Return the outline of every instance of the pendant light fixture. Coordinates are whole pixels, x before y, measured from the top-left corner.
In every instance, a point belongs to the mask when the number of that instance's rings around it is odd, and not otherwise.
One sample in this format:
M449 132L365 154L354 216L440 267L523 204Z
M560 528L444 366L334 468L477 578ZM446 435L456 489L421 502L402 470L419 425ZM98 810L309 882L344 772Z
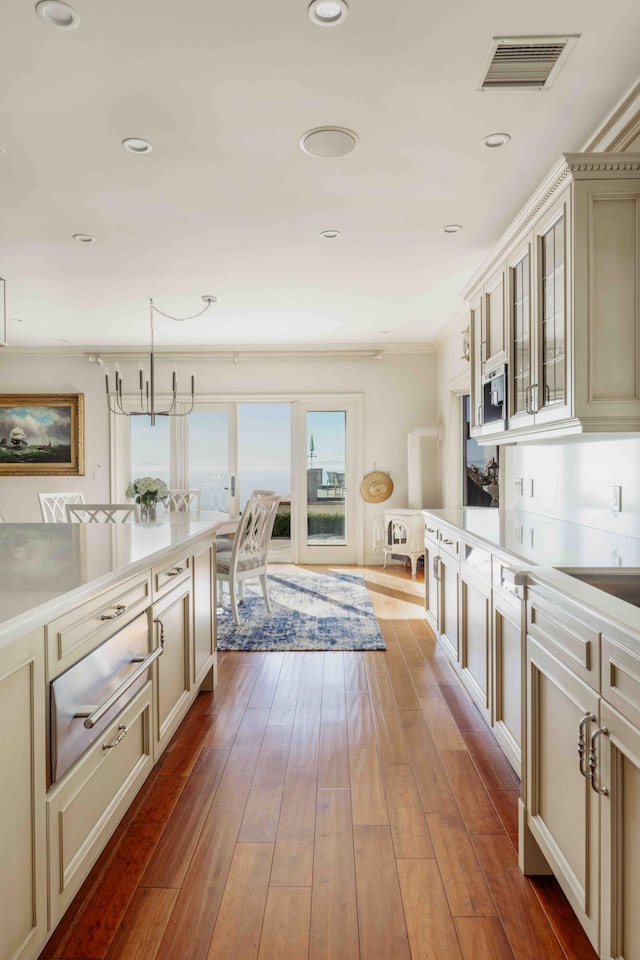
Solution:
M193 410L195 393L195 376L191 374L190 397L190 405L188 409L178 411L178 387L176 370L172 371L171 404L166 410L156 410L155 383L154 323L154 312L170 320L181 322L195 319L203 315L217 300L215 296L205 295L201 297L205 304L204 308L196 314L186 317L178 317L167 314L155 306L152 299L149 299L150 317L150 337L149 376L145 379L142 364L139 373L140 410L126 410L123 404L123 379L116 367L114 390L110 388L109 373L105 373L106 390L110 413L126 416L149 416L152 427L156 422L156 416L186 416Z

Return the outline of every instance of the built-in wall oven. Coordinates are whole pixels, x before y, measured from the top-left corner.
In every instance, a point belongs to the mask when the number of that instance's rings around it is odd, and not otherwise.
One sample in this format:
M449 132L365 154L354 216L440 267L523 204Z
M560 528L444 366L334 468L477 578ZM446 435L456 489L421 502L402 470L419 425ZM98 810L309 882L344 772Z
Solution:
M149 667L163 652L163 630L160 622L160 645L151 651L150 611L147 611L116 632L82 659L50 682L50 731L49 754L50 759L49 784L53 784L61 778L96 740L102 732L117 716L149 679ZM126 736L127 730L123 723L115 739L102 745L105 751L112 749Z
M506 364L494 368L491 372L484 375L482 383L482 425L491 425L495 429L507 429L507 398L506 394L507 386Z

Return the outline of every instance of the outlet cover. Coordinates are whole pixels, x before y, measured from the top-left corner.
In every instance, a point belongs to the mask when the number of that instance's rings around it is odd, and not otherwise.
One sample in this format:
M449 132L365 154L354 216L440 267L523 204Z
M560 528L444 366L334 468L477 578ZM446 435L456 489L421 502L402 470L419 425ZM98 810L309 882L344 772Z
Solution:
M621 512L621 486L612 486L612 492L611 507L612 511L617 512Z
M526 496L533 499L534 493L534 483L533 479L527 479L525 482Z
M514 481L515 494L522 496L523 494L523 478L516 478Z

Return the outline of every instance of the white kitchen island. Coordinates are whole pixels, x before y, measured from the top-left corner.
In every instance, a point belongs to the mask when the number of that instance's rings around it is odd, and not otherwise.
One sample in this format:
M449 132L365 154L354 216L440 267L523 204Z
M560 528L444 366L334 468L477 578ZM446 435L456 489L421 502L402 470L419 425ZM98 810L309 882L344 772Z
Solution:
M185 513L155 524L0 524L0 877L0 960L33 960L39 953L201 688L212 689L215 683L215 535L228 519L225 514L208 514L206 519ZM52 684L121 631L135 625L142 627L148 664L129 699L117 700L98 737L56 782L52 766ZM84 723L71 714L70 723Z

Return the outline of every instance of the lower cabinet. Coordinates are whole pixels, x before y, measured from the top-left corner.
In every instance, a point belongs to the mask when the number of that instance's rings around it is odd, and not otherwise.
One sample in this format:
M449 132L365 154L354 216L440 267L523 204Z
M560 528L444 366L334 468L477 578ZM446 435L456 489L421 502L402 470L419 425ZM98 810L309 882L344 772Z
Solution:
M599 695L533 639L527 637L527 782L526 801L528 826L592 943L597 950L599 937L600 832L599 825L599 797L593 789L588 774L588 747L590 734L596 729L599 717ZM576 747L579 736L585 747L581 757Z
M152 706L152 685L149 681L68 774L47 793L47 823L49 858L49 907L53 925L61 917L153 766Z
M459 656L459 615L458 606L460 566L459 561L441 553L438 559L437 569L438 589L438 626L442 645L445 652L454 665L458 668Z
M164 651L154 665L157 675L154 734L156 746L156 758L162 753L178 726L187 708L190 697L190 651L192 636L191 612L192 596L191 580L189 579L176 587L154 604L152 613L154 626L158 632L157 641Z
M0 767L2 782L0 793L0 846L2 867L0 871L0 952L13 960L33 956L47 933L47 910L45 777L46 761L43 733L45 721L43 631L38 630L15 643L0 648Z
M215 619L216 613L215 590L216 584L215 571L215 547L208 544L193 556L193 637L191 663L191 685L198 687L202 684L212 666L212 659L215 653L216 624ZM212 683L206 689L212 689L215 685L215 661L214 659Z
M523 625L523 603L520 597L494 586L493 595L492 635L493 639L492 662L492 679L493 700L492 721L494 735L518 776L521 776L523 709L522 686L524 658L522 649Z
M488 578L462 564L460 574L460 673L462 681L487 722L491 724L492 645L491 640L491 559L488 555Z

